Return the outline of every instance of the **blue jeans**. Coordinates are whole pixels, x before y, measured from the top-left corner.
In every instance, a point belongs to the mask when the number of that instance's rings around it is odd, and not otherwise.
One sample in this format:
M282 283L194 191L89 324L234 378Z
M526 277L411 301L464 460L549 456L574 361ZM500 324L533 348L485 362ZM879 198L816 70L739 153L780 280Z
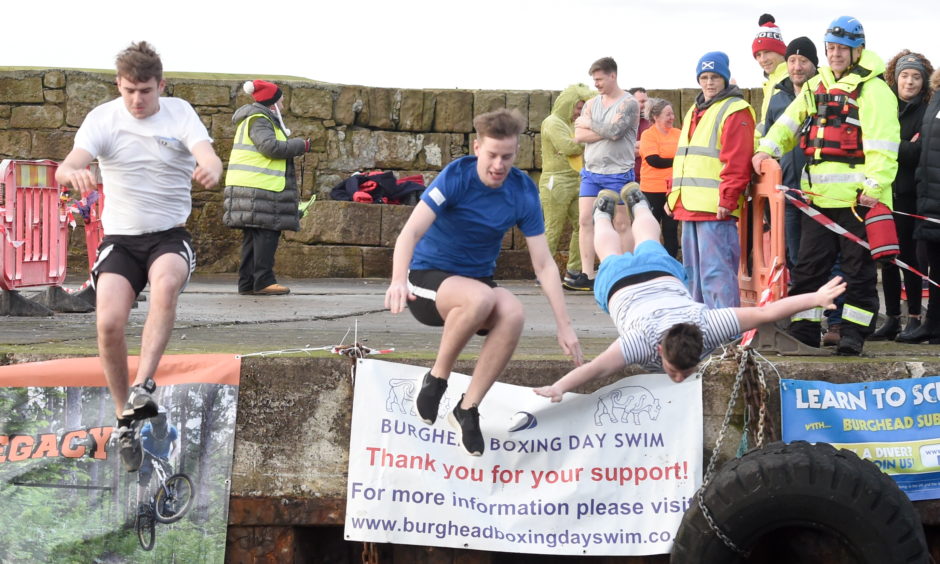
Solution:
M739 235L736 221L682 221L682 246L683 264L686 270L690 292L693 299L711 308L740 307L740 299L738 276L740 253Z

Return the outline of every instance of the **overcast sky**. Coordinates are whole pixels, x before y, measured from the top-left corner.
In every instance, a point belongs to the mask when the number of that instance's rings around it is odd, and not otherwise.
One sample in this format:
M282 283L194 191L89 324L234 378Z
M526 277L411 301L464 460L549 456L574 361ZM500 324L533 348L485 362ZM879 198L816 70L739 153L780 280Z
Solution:
M245 1L167 0L145 3L109 0L27 2L4 2L0 46L0 66L37 66L83 68L112 68L115 54L132 41L146 39L161 53L166 71L214 72L253 75L290 75L328 82L388 87L488 89L560 89L573 82L588 82L587 69L594 59L612 55L619 63L621 87L641 85L651 88L695 87L694 66L706 51L723 50L730 56L732 74L743 87L758 87L763 77L750 52L760 14L773 13L786 42L804 34L812 39L824 61L822 37L830 21L843 14L857 17L865 27L869 47L886 60L905 47L924 54L940 67L940 11L935 0L827 2L820 1L686 0L579 0L565 3L553 0L480 0L461 2L445 0Z

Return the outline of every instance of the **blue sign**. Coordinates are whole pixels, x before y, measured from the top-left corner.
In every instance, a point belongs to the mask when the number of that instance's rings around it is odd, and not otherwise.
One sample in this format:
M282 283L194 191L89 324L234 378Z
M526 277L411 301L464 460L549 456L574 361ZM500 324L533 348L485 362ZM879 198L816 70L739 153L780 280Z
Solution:
M861 458L869 460L895 479L899 486L913 500L940 499L940 375L924 378L844 384L786 379L780 380L783 441L788 442L799 440L830 443L837 447L852 450Z

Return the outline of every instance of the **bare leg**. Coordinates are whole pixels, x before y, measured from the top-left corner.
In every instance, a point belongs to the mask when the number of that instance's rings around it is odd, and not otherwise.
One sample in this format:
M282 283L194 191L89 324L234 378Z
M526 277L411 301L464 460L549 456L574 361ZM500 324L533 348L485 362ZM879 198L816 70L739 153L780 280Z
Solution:
M594 263L595 259L593 209L595 200L593 197L580 197L578 202L579 208L579 245L581 257L582 268L582 272L590 278L594 279Z
M621 249L632 253L634 246L633 236L631 232L631 228L629 214L623 205L618 205L616 214L613 220L614 229L619 233L621 240Z
M117 274L104 272L100 274L96 284L96 292L98 296L107 296L107 299L99 299L96 310L98 347L105 378L114 403L117 418L121 420L123 408L128 396L128 378L127 349L125 331L128 319L135 297L134 291L127 279Z
M448 379L459 354L477 331L481 329L490 317L496 306L497 298L494 289L479 281L459 276L450 276L438 287L436 303L439 312L445 323L436 360L430 372L437 378Z
M188 276L189 267L184 259L178 255L169 253L160 256L151 266L148 275L150 286L150 307L142 334L140 362L134 385L140 385L149 377L154 375L169 338L174 325L179 294Z
M491 315L484 326L489 332L480 351L479 358L474 369L471 382L466 391L461 408L466 409L479 404L489 389L506 367L518 343L523 328L524 314L521 302L510 292L503 288L495 288L496 303Z
M636 245L649 240L660 241L661 231L659 224L654 216L648 206L636 205L633 211L635 217L632 226L632 234Z
M616 231L610 219L604 215L599 215L594 226L594 244L601 262L609 256L623 254L622 239L621 234Z

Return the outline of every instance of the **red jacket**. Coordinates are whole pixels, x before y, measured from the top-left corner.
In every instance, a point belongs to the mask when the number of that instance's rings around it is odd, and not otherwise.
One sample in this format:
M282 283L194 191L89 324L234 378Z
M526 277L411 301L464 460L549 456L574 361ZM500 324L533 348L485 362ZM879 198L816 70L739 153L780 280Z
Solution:
M722 146L718 157L724 165L719 186L719 206L732 210L736 209L739 197L747 188L751 179L752 166L751 161L754 151L754 138L755 122L749 110L745 108L734 113L726 118L721 140ZM711 213L685 210L679 199L673 212L675 219L686 221L716 221L716 215ZM702 109L693 113L689 131L691 137L698 123L706 110ZM737 220L732 215L727 220Z

